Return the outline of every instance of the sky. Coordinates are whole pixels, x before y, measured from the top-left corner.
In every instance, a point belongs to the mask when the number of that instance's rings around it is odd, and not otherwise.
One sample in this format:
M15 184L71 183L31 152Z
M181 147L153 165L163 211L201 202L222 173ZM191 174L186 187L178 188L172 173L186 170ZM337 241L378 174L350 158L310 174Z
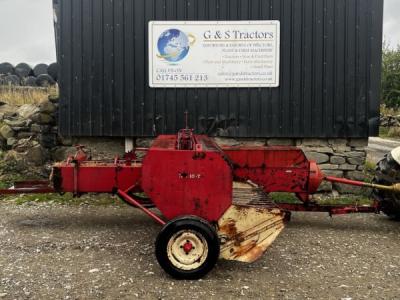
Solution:
M0 62L8 61L14 64L25 62L33 65L37 63L50 63L56 61L53 21L52 0L0 0ZM390 41L390 45L393 47L400 43L400 21L398 15L400 11L400 0L385 0L384 25L384 32L385 40Z

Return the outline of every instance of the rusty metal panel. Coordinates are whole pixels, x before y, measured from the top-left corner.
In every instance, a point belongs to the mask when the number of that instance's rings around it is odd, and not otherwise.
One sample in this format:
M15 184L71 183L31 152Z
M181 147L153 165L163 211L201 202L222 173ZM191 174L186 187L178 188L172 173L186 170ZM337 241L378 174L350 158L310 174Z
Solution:
M174 133L184 126L184 113L187 109L190 114L190 124L197 132L212 135L239 137L365 137L378 134L383 0L143 0L53 0L55 5L58 57L61 67L60 133L69 136L151 136L167 133ZM148 81L148 24L149 20L277 20L281 21L280 76L280 88L246 88L172 89L150 88Z
M260 258L277 237L284 228L284 217L285 213L276 208L255 207L232 205L225 213L218 222L218 232L221 242L220 257L224 259L251 263Z

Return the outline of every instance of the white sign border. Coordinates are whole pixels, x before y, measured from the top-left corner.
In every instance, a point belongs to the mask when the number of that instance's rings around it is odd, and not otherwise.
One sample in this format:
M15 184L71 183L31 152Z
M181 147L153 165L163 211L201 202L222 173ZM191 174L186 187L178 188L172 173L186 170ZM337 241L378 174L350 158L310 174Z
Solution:
M243 21L239 20L225 21L169 21L151 20L148 24L148 58L149 86L152 88L236 88L275 88L280 86L280 20L253 20ZM276 82L263 84L255 83L233 83L215 84L197 83L194 85L193 83L183 84L166 83L164 84L155 84L153 80L153 38L153 25L188 25L192 24L217 25L227 25L232 24L236 25L257 24L257 22L267 25L277 25L276 49L276 67L275 74Z

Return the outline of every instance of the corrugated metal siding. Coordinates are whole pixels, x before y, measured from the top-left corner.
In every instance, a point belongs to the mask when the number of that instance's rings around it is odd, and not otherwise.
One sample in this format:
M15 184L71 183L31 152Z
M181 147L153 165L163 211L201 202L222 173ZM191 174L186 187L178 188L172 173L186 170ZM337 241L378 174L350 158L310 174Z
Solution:
M247 137L364 137L377 134L378 128L383 0L57 0L59 4L58 15L59 56L61 67L60 131L65 136L147 136L165 133L174 133L184 126L184 113L187 109L190 114L190 125L196 128L196 132L224 136ZM281 43L280 88L197 89L150 89L148 83L148 24L149 20L281 20Z

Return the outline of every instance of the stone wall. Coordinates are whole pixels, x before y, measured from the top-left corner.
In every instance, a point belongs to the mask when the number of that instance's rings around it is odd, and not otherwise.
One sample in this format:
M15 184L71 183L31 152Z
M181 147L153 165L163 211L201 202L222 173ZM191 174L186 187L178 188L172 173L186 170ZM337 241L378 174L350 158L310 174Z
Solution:
M1 102L0 109L0 144L2 151L3 160L14 164L17 171L25 173L34 172L45 175L47 173L45 166L51 159L50 150L57 146L58 142L57 128L56 123L57 99L49 99L37 105L29 104L23 105L19 107L11 106Z
M79 144L86 145L91 151L92 157L96 159L112 158L116 155L122 156L124 152L124 140L120 138L66 138L58 135L57 118L58 99L51 98L36 105L29 104L18 107L11 107L5 104L0 106L0 145L4 151L4 160L12 162L22 171L30 171L38 169L40 174L44 176L49 172L52 161L64 160L67 156L75 153L74 145ZM216 142L221 145L284 146L297 146L302 148L309 159L315 160L326 175L362 180L366 177L363 172L366 158L367 139L244 139L216 138ZM337 194L356 193L361 189L338 184L324 183L320 188L321 192ZM152 139L145 139L141 138L136 140L136 146L150 146Z

